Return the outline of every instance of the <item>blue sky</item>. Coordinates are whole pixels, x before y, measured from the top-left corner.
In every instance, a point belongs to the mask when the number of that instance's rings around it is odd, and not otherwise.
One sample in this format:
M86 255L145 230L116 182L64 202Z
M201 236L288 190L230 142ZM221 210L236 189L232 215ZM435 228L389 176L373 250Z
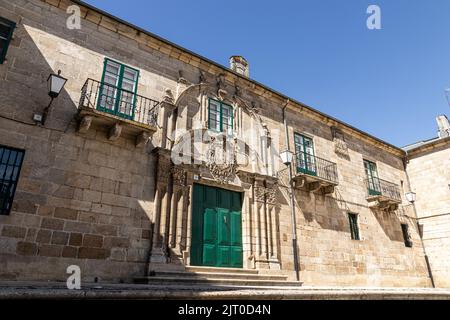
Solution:
M270 87L395 145L400 146L437 136L435 117L440 114L450 115L450 108L445 99L444 88L450 88L450 0L358 0L242 1L232 0L224 1L202 0L191 1L101 0L87 0L86 2L219 63L227 67L230 55L243 55L250 62L250 77ZM366 26L367 15L366 10L370 4L377 4L381 9L382 30L368 30Z

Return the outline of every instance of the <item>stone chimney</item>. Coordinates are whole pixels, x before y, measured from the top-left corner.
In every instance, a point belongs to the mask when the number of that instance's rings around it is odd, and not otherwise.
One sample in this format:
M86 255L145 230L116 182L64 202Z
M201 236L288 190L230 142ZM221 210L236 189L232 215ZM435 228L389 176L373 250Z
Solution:
M437 117L436 120L438 124L438 130L439 138L443 138L448 137L450 136L450 123L448 119L445 115L441 115Z
M249 65L247 61L244 57L240 56L231 56L229 62L230 60L230 69L236 72L237 73L247 77L249 77Z

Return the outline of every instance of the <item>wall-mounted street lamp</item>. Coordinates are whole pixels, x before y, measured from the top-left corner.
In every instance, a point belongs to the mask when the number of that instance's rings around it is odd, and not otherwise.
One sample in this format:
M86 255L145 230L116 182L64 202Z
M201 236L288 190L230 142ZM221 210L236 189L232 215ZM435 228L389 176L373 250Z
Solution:
M58 70L58 74L50 74L47 80L48 92L49 97L50 96L51 100L49 104L44 110L42 117L42 125L44 125L49 113L50 108L54 99L58 97L64 86L67 81L67 79L61 76L61 70Z
M64 78L61 76L61 70L58 70L58 74L57 75L53 74L50 74L47 80L48 87L49 93L48 91L49 96L53 99L58 97L65 84L68 80Z
M412 205L416 200L416 193L411 191L405 194L405 196L408 202L410 202Z
M289 150L285 150L280 153L280 157L282 161L282 163L286 165L286 166L290 166L293 160L293 153Z

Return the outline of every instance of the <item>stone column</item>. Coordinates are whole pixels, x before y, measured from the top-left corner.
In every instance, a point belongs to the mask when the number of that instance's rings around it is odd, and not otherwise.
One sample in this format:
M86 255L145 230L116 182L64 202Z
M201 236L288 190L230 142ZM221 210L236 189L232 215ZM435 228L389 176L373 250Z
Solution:
M158 149L157 154L158 158L157 162L155 204L152 248L151 252L150 261L152 263L167 263L167 219L170 208L170 196L168 188L170 176L170 159L168 150Z
M278 214L277 205L278 205L277 198L277 188L275 184L268 183L268 187L266 190L266 200L268 211L268 219L269 239L270 243L269 250L269 263L270 269L280 269L280 264L278 252L279 238L279 225L278 227L279 221L277 215Z
M254 202L254 212L256 217L255 221L256 233L256 252L255 259L257 268L268 268L267 244L266 223L265 191L264 180L255 177L254 186L254 195L255 193Z
M170 238L170 248L172 248L172 253L181 260L181 254L182 254L180 246L181 242L182 228L183 215L185 214L183 206L184 200L184 194L183 190L186 185L186 173L184 169L177 167L173 167L172 170L173 192L171 207Z
M252 215L252 208L253 204L251 194L252 196L252 184L244 182L241 176L242 185L244 189L242 205L242 228L243 250L243 256L244 268L251 269L255 268L254 260L253 235L252 224L253 226Z
M185 248L183 252L183 260L186 265L190 265L190 252L192 236L192 212L193 186L193 173L189 172L187 176L187 185L188 187L184 189L187 199L185 199L186 216L185 227L185 235L183 240Z
M179 214L178 210L179 188L179 187L174 185L171 200L170 218L169 237L169 248L173 249L176 245L176 238L177 218L178 214Z
M187 214L185 205L186 199L188 193L187 192L186 187L180 191L180 196L179 198L177 212L179 213L177 216L176 239L175 238L176 243L176 247L179 251L180 253L185 249L184 240L184 236L186 229L186 218Z
M172 135L173 127L172 115L176 107L174 104L174 98L172 93L170 89L166 89L160 105L162 116L161 126L162 128L161 144L161 148L165 149L170 147L170 144L167 138Z

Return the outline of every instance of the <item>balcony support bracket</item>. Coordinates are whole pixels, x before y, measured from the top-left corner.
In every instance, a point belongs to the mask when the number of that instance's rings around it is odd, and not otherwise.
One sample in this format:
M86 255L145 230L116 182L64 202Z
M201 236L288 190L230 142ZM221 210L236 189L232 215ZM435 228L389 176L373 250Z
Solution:
M335 187L334 185L330 185L328 186L324 186L322 189L322 193L325 195L334 193Z
M315 181L315 182L308 183L308 184L307 188L309 192L315 192L319 190L322 186L320 182L319 181Z
M116 141L120 136L122 132L122 127L119 123L115 123L111 128L108 135L108 139L111 141Z
M78 130L80 133L85 133L90 129L92 122L92 116L83 116L80 121L79 125Z
M146 132L144 131L136 137L135 147L136 146L138 148L144 147L147 143L149 139L149 134Z

